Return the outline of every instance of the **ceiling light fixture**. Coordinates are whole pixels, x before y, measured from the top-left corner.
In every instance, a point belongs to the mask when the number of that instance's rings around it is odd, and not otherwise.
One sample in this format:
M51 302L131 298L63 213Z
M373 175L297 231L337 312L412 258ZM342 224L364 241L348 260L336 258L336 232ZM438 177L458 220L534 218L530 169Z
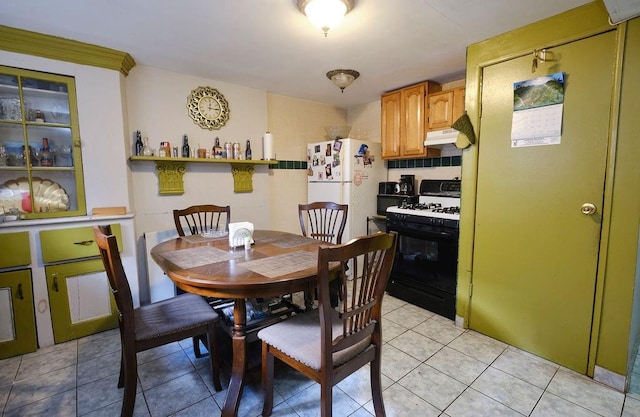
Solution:
M352 84L353 81L359 77L359 72L354 70L348 69L338 69L327 72L326 76L337 86L340 88L343 94L345 88Z
M323 30L325 37L330 29L339 23L342 19L354 6L355 0L298 0L297 4L300 11L305 14L312 24Z

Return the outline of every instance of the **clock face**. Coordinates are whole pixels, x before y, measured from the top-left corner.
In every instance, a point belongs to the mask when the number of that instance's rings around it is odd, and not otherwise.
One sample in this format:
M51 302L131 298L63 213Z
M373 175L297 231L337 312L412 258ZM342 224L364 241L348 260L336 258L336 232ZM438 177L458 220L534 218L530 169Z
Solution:
M201 126L202 128L211 130L218 129L225 125L229 118L229 106L224 96L215 89L210 87L198 87L192 91L187 100L187 107L189 112L189 116L193 119L195 123Z

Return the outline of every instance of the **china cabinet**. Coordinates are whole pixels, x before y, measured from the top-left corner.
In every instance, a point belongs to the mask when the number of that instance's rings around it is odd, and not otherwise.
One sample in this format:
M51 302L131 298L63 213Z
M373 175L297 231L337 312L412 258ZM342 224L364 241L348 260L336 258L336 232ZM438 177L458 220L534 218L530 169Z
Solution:
M382 159L422 158L426 157L439 156L440 149L426 148L424 144L426 129L427 113L426 99L427 95L439 90L441 86L427 81L383 94L381 98L382 144Z
M0 211L16 214L26 219L73 216L86 214L75 86L73 77L64 76L0 66Z

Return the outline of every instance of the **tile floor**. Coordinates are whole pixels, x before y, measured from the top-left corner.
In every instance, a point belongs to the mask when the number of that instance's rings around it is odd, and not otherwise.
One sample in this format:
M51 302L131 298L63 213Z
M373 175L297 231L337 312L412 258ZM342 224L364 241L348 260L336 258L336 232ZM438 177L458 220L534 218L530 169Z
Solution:
M623 394L564 368L472 331L455 327L452 321L387 295L384 302L383 328L385 343L383 350L383 371L384 397L387 416L435 417L496 416L568 416L640 416L640 394ZM114 330L39 350L34 353L0 361L0 407L3 416L119 416L122 394L116 387L119 362L119 335ZM178 343L139 354L139 382L135 416L218 416L227 391L216 393L212 389L206 358L195 359L189 339ZM319 386L286 367L276 367L276 383L274 416L319 416ZM334 416L370 417L374 414L370 396L368 369L364 368L334 387ZM259 368L249 372L239 412L240 416L260 416L262 404L259 388Z

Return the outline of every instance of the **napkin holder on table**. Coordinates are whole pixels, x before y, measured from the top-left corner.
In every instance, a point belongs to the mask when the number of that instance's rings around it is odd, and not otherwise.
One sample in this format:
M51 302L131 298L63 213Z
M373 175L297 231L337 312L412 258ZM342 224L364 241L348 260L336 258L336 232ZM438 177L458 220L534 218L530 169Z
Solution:
M252 236L254 231L254 225L249 222L237 222L229 224L229 246L233 248L240 246L245 246L245 241L247 237L250 245L254 243Z

